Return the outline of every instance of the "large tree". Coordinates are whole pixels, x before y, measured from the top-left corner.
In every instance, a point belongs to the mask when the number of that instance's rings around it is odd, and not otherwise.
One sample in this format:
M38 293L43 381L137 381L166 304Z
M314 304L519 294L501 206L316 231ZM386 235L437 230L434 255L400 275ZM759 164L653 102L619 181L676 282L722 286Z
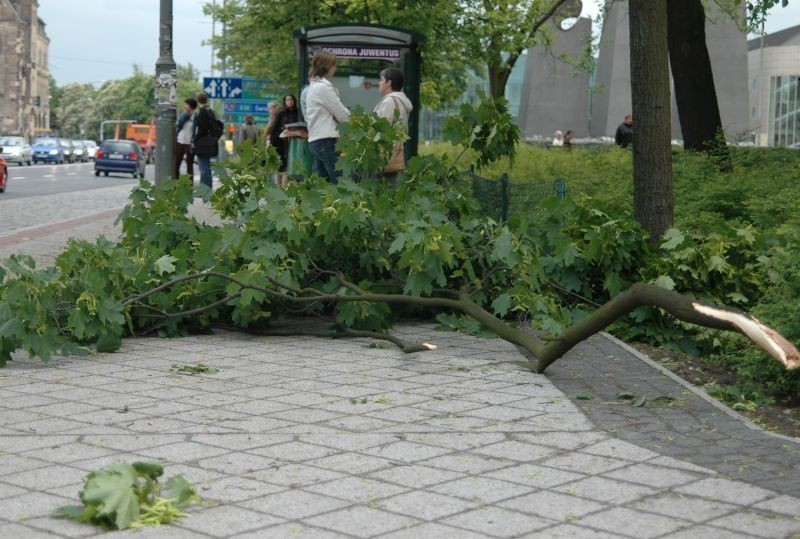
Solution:
M423 102L434 108L458 98L464 91L465 74L469 68L488 75L491 96L503 96L509 74L524 50L539 44L547 43L552 37L552 28L545 22L565 16L578 16L581 6L580 0L308 0L301 2L286 0L230 0L224 5L206 6L206 12L214 15L225 27L225 32L212 40L227 66L250 75L271 78L287 86L297 85L297 65L291 37L294 30L310 26L339 23L364 23L396 26L419 32L425 36L422 86L421 91Z
M89 134L89 117L95 92L94 87L90 84L70 83L61 88L59 93L60 97L56 110L56 114L59 119L60 136L73 139L84 138Z
M665 231L673 224L674 206L672 185L670 87L667 45L667 0L630 0L629 8L632 109L636 124L636 132L633 150L634 217L648 232L652 243L659 242Z

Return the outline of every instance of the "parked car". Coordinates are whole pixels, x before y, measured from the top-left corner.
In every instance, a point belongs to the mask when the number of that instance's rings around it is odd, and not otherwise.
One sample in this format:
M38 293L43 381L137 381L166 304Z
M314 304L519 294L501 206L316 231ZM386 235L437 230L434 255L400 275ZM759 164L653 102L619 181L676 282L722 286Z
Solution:
M41 138L35 140L32 146L32 157L34 163L42 162L63 163L66 159L64 147L60 144L59 139L53 138Z
M111 172L120 173L129 173L136 177L144 178L146 163L145 154L135 141L113 139L103 141L97 152L95 162L95 176L99 176L101 172L107 177Z
M88 152L85 146L81 140L70 140L73 151L73 161L78 162L88 162Z
M21 166L25 164L29 166L32 164L32 153L31 146L21 137L13 136L0 137L0 147L2 147L2 156L7 163L17 163Z
M64 160L69 163L76 161L73 154L74 149L70 141L66 139L61 139L57 139L59 144L62 148L64 153Z
M84 140L83 143L87 150L88 159L95 160L98 147L95 141L91 140Z
M7 185L8 175L7 163L1 155L0 158L0 193L4 193Z

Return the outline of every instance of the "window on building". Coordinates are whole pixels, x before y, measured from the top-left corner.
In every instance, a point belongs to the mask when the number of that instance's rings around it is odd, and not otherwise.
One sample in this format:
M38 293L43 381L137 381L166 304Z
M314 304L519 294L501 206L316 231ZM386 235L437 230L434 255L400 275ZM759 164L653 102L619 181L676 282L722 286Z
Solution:
M755 78L753 79L752 80L752 91L757 91L758 87L758 80L759 79Z
M779 76L770 78L769 141L771 146L791 146L800 142L800 76Z
M757 107L755 106L754 105L751 109L751 119L753 119L757 118Z

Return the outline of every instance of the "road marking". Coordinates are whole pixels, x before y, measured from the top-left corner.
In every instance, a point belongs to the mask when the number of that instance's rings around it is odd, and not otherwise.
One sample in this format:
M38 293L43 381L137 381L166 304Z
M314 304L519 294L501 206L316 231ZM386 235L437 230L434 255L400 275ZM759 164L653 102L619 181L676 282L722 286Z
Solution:
M65 174L68 176L73 176L77 174L78 173L72 172Z
M27 179L27 177L23 176L15 176L15 179Z
M49 175L43 175L44 178L51 178L56 176L52 174L47 174Z

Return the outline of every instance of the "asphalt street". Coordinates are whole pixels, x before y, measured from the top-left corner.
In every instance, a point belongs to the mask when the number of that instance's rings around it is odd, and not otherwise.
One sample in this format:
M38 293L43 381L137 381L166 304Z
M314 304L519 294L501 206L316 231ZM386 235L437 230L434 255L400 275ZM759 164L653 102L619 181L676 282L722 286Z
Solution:
M113 173L108 176L94 177L94 164L90 162L58 165L52 164L37 164L30 166L21 166L14 164L8 165L8 183L5 193L0 193L0 200L5 200L78 191L85 191L123 185L133 186L139 181L128 174ZM153 173L153 165L147 165L146 178L152 179Z

